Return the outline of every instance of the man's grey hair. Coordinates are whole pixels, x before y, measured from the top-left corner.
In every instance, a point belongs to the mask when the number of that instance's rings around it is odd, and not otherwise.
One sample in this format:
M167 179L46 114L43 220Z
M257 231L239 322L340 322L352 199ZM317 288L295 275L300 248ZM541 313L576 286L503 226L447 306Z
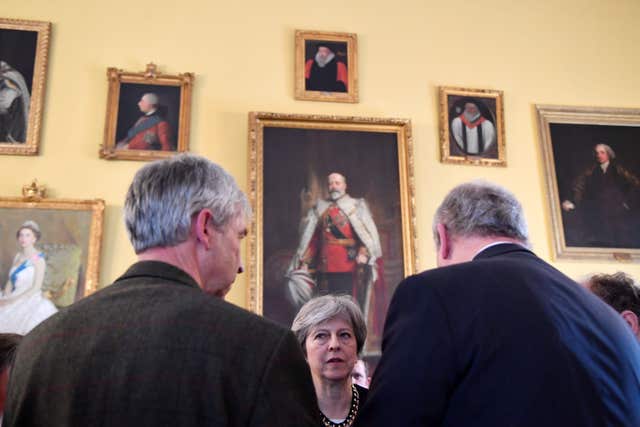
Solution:
M439 247L441 243L437 231L437 224L443 224L452 236L465 237L475 236L482 237L504 237L516 239L528 246L528 231L522 208L520 204L513 194L502 187L482 180L478 180L462 184L451 190L437 210L433 222L433 230L436 246Z
M152 105L157 106L159 102L159 99L157 94L153 93L145 93L142 98L143 98L149 103Z
M322 323L340 316L351 324L355 335L357 346L357 352L360 353L364 345L367 334L367 329L363 314L359 307L350 295L326 295L314 298L303 305L293 321L292 328L291 328L299 342L303 351L306 356L306 340L311 330Z
M606 151L608 156L610 160L612 160L616 158L616 155L613 149L608 145L604 143L599 143L594 147L594 151L601 147Z
M242 214L249 217L251 210L246 195L240 190L232 176L219 166L203 157L191 154L181 154L167 159L149 163L137 172L127 192L124 208L124 218L128 234L136 254L150 248L174 246L187 240L193 216L205 209L210 209L213 217L213 225L217 227L225 227L230 219Z

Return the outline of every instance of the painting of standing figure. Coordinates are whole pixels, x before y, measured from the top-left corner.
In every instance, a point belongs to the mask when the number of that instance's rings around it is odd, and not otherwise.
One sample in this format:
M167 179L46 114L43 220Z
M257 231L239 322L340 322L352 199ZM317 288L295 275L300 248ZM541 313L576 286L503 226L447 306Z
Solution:
M396 285L407 275L415 272L413 189L411 185L411 130L409 121L400 119L353 118L292 115L269 113L250 113L250 154L251 198L255 212L255 221L249 239L249 308L288 327L301 306L313 297L329 294L349 295L362 308L368 332L362 355L373 367L380 354L382 331L388 305Z
M640 258L640 110L583 107L537 106L542 146L544 157L554 231L555 248L557 256L575 258L613 258L625 260Z

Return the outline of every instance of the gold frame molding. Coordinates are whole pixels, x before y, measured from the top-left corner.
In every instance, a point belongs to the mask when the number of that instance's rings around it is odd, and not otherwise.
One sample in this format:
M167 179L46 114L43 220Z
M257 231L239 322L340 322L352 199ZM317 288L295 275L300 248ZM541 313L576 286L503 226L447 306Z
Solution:
M503 92L498 90L484 89L475 89L456 87L449 87L443 86L438 88L439 94L439 118L441 154L441 162L446 163L504 167L507 165L506 158L506 147L504 125L504 117ZM497 159L484 157L481 155L452 155L450 149L451 139L451 135L449 127L450 119L448 101L448 97L452 95L473 98L493 99L496 103L495 119L497 154Z
M351 130L375 132L395 133L397 138L399 189L401 216L403 270L405 277L415 273L417 264L415 224L415 191L414 186L412 133L410 119L396 119L286 114L262 112L250 112L249 117L249 150L248 154L249 186L249 197L254 214L254 219L251 224L248 239L248 271L249 285L247 291L247 309L259 314L263 314L263 274L264 270L263 259L263 223L264 203L263 199L264 183L264 152L263 148L265 127L293 128L323 130Z
M67 199L54 199L45 197L45 189L34 180L31 184L23 187L23 197L0 197L0 208L11 209L40 209L66 211L86 211L91 212L91 221L89 233L89 240L83 297L88 295L98 290L99 282L99 271L105 202L100 199L87 200Z
M49 22L0 18L0 30L7 30L30 31L37 32L37 39L32 83L31 88L31 96L28 120L26 139L25 143L13 143L5 141L0 141L0 154L15 155L37 155L39 151L41 127L48 59L51 30L51 23Z
M109 160L151 160L169 157L179 152L188 151L189 143L192 89L194 78L194 73L183 73L175 75L158 73L156 64L148 63L144 72L128 72L112 67L108 68L107 75L109 84L104 136L104 143L100 145L99 157ZM177 138L177 147L176 151L142 150L116 149L116 133L121 83L128 83L163 86L172 86L180 88L180 104Z
M573 124L627 126L640 127L640 109L620 108L588 107L549 105L535 105L538 119L539 138L545 169L546 188L549 206L551 213L553 237L552 235L554 257L560 259L595 259L625 261L640 260L640 249L567 246L562 219L561 205L550 130L550 124Z
M295 99L301 100L357 103L359 99L358 84L357 41L357 35L352 33L326 32L317 31L295 30ZM305 42L308 40L320 40L330 42L341 42L347 44L348 91L346 93L338 92L332 92L310 91L305 89Z

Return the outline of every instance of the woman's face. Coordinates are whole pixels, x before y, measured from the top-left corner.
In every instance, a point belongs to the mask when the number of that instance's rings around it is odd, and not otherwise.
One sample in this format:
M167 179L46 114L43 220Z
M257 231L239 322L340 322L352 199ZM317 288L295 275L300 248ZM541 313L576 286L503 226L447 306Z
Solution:
M18 234L18 242L21 248L26 248L34 245L37 239L35 235L31 229L27 228L22 228Z
M343 380L350 379L350 375L357 358L357 345L353 328L350 322L341 317L335 317L324 322L311 329L305 343L308 363L313 377L322 380Z

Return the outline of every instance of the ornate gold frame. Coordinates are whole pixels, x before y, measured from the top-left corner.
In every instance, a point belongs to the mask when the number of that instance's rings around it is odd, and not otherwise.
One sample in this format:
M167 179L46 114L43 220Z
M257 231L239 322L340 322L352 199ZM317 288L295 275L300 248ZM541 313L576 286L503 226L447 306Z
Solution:
M62 199L45 198L45 189L34 182L23 187L23 197L0 197L0 208L11 209L30 209L47 210L70 211L87 211L91 212L91 221L89 235L89 240L84 288L86 296L98 290L99 280L99 267L105 203L102 199L86 200Z
M466 164L488 166L495 166L506 167L506 148L504 126L503 92L498 90L482 89L474 89L455 87L439 87L439 105L441 156L442 163ZM498 158L496 159L481 156L465 155L452 155L450 151L451 137L449 126L450 120L448 102L448 97L451 95L461 96L475 98L483 98L494 99L496 103L496 130Z
M248 240L248 269L249 285L247 291L247 308L259 314L263 314L263 229L264 153L263 148L265 127L295 128L329 130L352 130L391 133L397 134L397 141L400 203L402 222L402 243L404 271L404 277L415 273L417 261L415 242L415 192L414 187L412 134L410 120L312 115L285 114L262 112L250 112L249 117L249 197L254 213L254 220L251 225Z
M129 72L111 67L106 71L109 83L104 138L104 143L100 145L99 157L110 160L114 159L125 160L149 160L160 159L172 156L177 152L183 152L188 150L189 142L192 90L194 78L194 73L184 73L173 75L158 73L156 64L150 63L143 72ZM140 150L116 149L116 132L121 83L131 83L162 86L174 86L180 88L179 128L176 133L177 139L177 151Z
M357 42L357 35L352 33L327 32L296 30L295 35L295 99L303 100L357 103L359 98L358 85ZM338 92L331 92L309 91L305 89L305 40L320 40L332 42L340 42L347 43L348 81L348 92L344 93Z
M31 91L31 99L28 119L27 134L25 143L13 143L4 141L0 141L0 154L17 155L37 155L39 150L42 115L48 59L51 24L50 22L10 19L0 18L0 29L38 32L35 56L34 70Z
M551 215L553 231L553 251L555 258L566 259L601 259L623 261L640 260L640 249L618 248L603 248L568 246L566 242L562 219L561 204L559 193L550 128L550 124L558 123L567 124L612 125L640 126L640 109L585 107L546 105L535 105L538 121L540 144L544 161L547 195Z

